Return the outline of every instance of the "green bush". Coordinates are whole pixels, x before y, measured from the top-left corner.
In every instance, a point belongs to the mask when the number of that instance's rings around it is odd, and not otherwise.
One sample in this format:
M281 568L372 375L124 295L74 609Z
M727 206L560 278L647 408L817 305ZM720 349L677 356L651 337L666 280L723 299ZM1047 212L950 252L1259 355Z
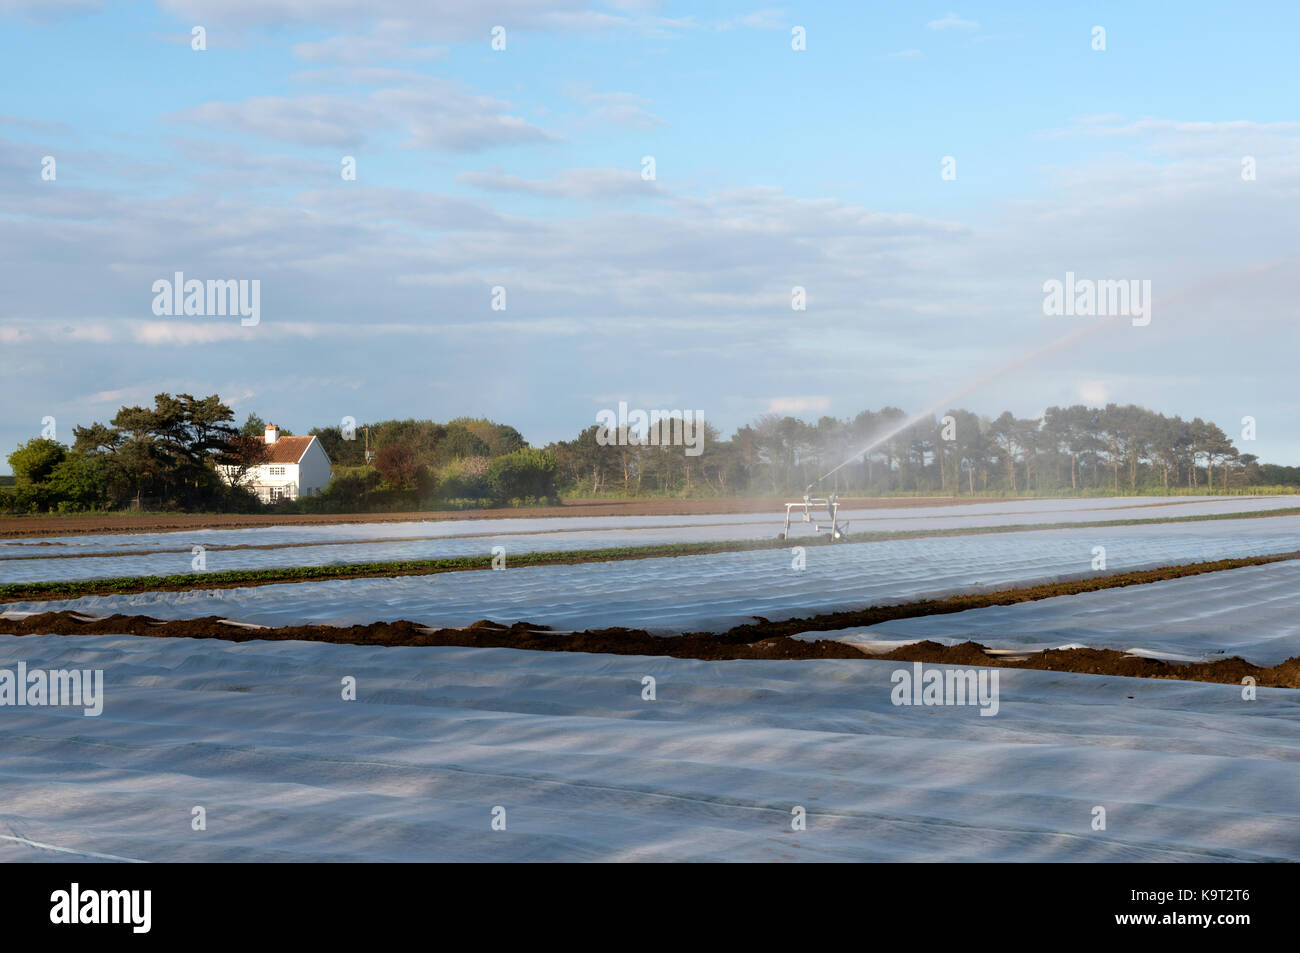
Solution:
M557 481L559 477L559 468L556 458L548 451L531 448L522 448L493 460L488 470L486 479L491 498L498 503L558 501Z
M3 499L5 512L18 515L33 514L47 512L50 507L52 500L51 493L42 485L21 485L4 491Z
M445 465L438 474L439 496L446 501L459 500L477 501L491 496L488 476L491 465L485 456L471 456L455 460Z
M44 438L34 438L18 446L8 457L18 486L41 484L47 480L55 468L65 459L67 452L66 448L55 441Z
M53 468L45 485L56 500L58 512L72 512L104 508L107 504L107 461L101 456L74 453L69 455Z

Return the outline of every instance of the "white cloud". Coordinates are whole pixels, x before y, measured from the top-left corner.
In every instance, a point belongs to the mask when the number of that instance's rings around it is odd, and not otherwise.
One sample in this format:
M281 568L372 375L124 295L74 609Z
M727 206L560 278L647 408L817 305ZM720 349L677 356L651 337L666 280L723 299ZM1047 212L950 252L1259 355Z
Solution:
M254 97L239 103L211 102L179 111L166 118L208 126L218 126L235 133L300 144L351 147L358 145L371 133L391 123L391 119L371 103L354 101L338 96L312 95L292 98L278 97Z
M1293 159L1300 156L1300 121L1259 122L1247 120L1209 121L1190 121L1150 118L1131 119L1114 113L1076 118L1069 126L1046 133L1045 138L1069 139L1126 140L1139 144L1153 155L1239 161L1242 155L1274 155Z
M594 106L591 118L630 128L645 129L666 125L665 121L645 108L650 100L628 93L608 93L591 95L586 100Z
M0 0L0 13L12 15L36 22L48 22L95 12L105 7L105 0Z
M647 129L665 125L665 120L649 111L650 100L636 94L625 92L615 92L597 93L580 84L571 84L565 91L574 99L589 106L591 110L588 119L595 121L636 129Z
M831 397L824 395L774 397L769 399L767 409L769 413L793 415L803 413L819 413L827 411L831 405Z
M722 21L716 27L720 30L728 30L738 27L766 30L779 30L784 29L788 18L786 12L782 9L767 8L758 10Z
M650 28L664 22L659 17L636 15L615 15L592 9L586 0L495 0L491 5L452 0L236 0L158 0L163 9L188 22L210 24L237 29L271 29L306 26L316 29L341 29L355 32L376 25L414 40L459 41L480 38L487 50L492 26L505 23L509 31L574 30L586 31L613 28Z
M1043 319L1041 284L1070 270L1083 277L1153 278L1155 304L1149 328L1123 326L1025 364L962 401L974 410L1025 414L1054 403L1132 401L1166 412L1230 421L1223 395L1251 391L1277 415L1294 402L1287 387L1300 333L1290 320L1296 293L1293 199L1300 187L1300 171L1276 161L1257 182L1243 183L1226 156L1211 162L1198 155L1157 163L1114 155L1073 164L1035 199L1003 204L972 226L927 216L892 214L833 198L805 199L771 186L692 192L655 187L656 205L622 202L640 186L635 169L567 169L544 177L493 170L461 174L461 181L486 190L481 202L434 191L321 184L288 196L232 191L221 200L185 193L151 196L66 187L56 190L0 186L10 215L0 233L0 278L7 290L5 311L32 320L0 320L0 341L14 349L4 402L20 416L54 404L84 379L105 390L157 377L158 349L166 349L168 373L207 382L215 366L274 382L287 345L325 378L382 368L365 386L385 412L439 381L472 392L489 364L524 426L534 419L574 433L551 406L534 409L526 391L541 360L565 386L596 393L620 385L628 354L656 356L665 387L693 406L724 406L743 421L771 406L784 413L848 413L889 402L912 410L1068 331L1069 321ZM151 282L178 269L197 277L261 278L263 323L247 330L235 319L150 320ZM516 194L601 200L578 214L524 214L492 196ZM72 339L94 324L109 329L113 367L104 366L105 338ZM808 288L809 312L791 313L789 293L793 284ZM490 288L508 287L509 312L490 311ZM488 412L498 392L494 388L457 411ZM1223 322L1232 322L1233 362L1222 364ZM757 394L742 405L725 401L751 381ZM1223 386L1206 390L1187 383L1210 374ZM216 159L237 165L258 158L236 152ZM810 368L816 368L818 394L805 394ZM456 362L436 360L454 344Z
M409 61L425 61L446 56L447 48L434 46L412 47L398 40L370 36L338 35L319 42L302 42L292 46L292 52L295 57L307 62L347 65L359 65L380 62Z
M1108 387L1104 381L1081 381L1077 386L1077 392L1080 400L1089 405L1096 406L1105 405L1110 399Z
M72 131L72 127L66 123L58 121L40 120L4 115L0 115L0 125L8 125L31 131L53 134L66 134Z
M966 30L979 29L979 22L963 19L953 12L949 12L944 17L927 22L927 28L933 30L961 29Z
M503 145L548 142L558 137L508 112L510 103L473 92L459 83L419 76L417 83L375 90L361 100L335 94L311 94L295 97L255 97L239 102L210 102L176 112L165 118L223 128L231 132L302 145L353 148L385 130L404 130L408 135L405 146L456 152L471 152ZM393 78L395 71L356 71L372 78Z
M140 386L102 391L85 396L78 402L94 405L111 405L117 407L139 403L149 400L159 392L153 385Z
M505 111L511 107L509 103L473 92L457 83L432 80L419 87L390 88L378 90L371 95L371 100L408 128L410 139L404 144L456 152L471 152L503 145L541 143L558 140L557 136Z
M457 180L468 185L494 192L521 193L544 197L578 199L592 201L662 197L666 193L657 182L643 180L638 169L595 168L562 170L549 180L531 179L505 173L497 169L466 172L458 175Z

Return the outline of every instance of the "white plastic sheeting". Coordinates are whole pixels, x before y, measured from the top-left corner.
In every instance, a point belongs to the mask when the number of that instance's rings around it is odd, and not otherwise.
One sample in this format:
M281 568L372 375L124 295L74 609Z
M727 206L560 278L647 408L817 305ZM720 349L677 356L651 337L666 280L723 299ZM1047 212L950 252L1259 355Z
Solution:
M1068 645L1113 649L1175 660L1211 660L1237 654L1258 665L1271 666L1300 654L1300 561L1288 561L1136 586L1063 596L1006 606L974 609L948 615L911 618L833 633L811 632L801 637L811 639L831 638L856 644L869 651L885 651L905 643L929 639L946 645L972 640L998 650L1034 651Z
M620 625L664 632L725 629L756 616L779 619L973 590L1091 575L1094 547L1106 548L1106 572L1300 550L1300 516L1168 524L927 538L805 548L806 569L795 571L790 549L597 563L508 568L504 571L485 570L406 577L327 581L238 588L88 597L72 600L9 604L10 611L38 611L71 608L92 614L133 613L171 619L215 615L261 624L358 623L403 618L435 625L460 626L484 617L505 622L523 620L567 630Z
M1244 704L1238 687L1041 672L1000 671L999 714L984 718L972 707L897 708L890 702L892 663L866 661L718 662L484 649L396 648L99 636L0 636L0 665L36 668L99 668L106 674L106 700L98 719L64 708L5 708L0 783L0 821L6 831L71 853L59 853L0 838L0 861L77 861L93 853L146 861L1114 861L1300 861L1300 706L1286 689L1260 689L1258 700ZM357 678L357 701L340 701L342 677ZM191 831L192 806L206 806L207 831ZM807 830L791 831L793 807L805 807ZM657 701L641 700L645 675L655 677ZM490 830L495 806L505 807L506 831ZM1091 829L1096 805L1107 808L1106 830Z
M775 538L784 517L775 513L678 517L580 517L281 527L0 541L0 583L63 580L186 573L192 571L192 546L204 546L207 570L246 569L443 558L489 554L493 546L504 546L508 552L561 551L625 546ZM1300 506L1300 496L1279 497L1170 498L1005 501L944 507L848 511L849 532L931 530L988 526L1162 518L1265 511ZM792 541L813 535L814 526L792 523ZM272 546L268 549L233 549L237 546Z

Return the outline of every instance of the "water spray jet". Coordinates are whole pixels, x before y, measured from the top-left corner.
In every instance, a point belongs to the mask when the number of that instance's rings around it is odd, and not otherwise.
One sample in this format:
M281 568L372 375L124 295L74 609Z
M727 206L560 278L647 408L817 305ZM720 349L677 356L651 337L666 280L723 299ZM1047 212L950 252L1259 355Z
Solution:
M854 461L860 459L882 444L933 415L939 409L946 407L967 394L1049 353L1083 338L1128 316L1112 315L1089 322L1054 340L1047 342L953 392L903 421L881 435L809 484L800 502L786 504L786 528L779 538L788 539L791 510L803 508L803 522L811 522L811 516L818 506L826 506L831 518L831 540L842 538L836 520L838 508L837 496L833 494L828 498L812 498L812 491L820 483ZM1163 307L1209 288L1225 284L1228 275L1220 274L1182 290L1162 300ZM1241 270L1229 274L1255 273L1259 268Z

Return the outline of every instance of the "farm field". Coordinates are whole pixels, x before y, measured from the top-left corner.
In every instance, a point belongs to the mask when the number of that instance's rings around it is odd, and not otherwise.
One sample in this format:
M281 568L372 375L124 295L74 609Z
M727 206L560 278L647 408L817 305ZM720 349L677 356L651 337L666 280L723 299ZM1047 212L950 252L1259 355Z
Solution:
M9 516L0 517L0 538L44 537L57 535L178 531L211 528L246 528L286 526L325 526L347 524L381 525L396 523L429 521L454 522L469 520L522 518L527 519L564 518L580 515L588 517L766 513L779 506L785 498L744 497L740 498L698 499L639 498L619 499L566 499L562 504L532 507L522 512L516 508L370 513L317 514L151 513L110 512L106 513ZM986 501L947 497L845 498L845 502L874 509L907 508L923 505L947 507Z
M0 635L0 667L104 670L103 714L48 707L8 709L0 785L0 860L1006 860L1091 861L1300 860L1300 711L1289 688L1264 688L1248 703L1238 685L985 667L999 676L995 717L972 707L904 707L892 701L893 678L907 663L868 659L722 661L494 648L378 646L106 635ZM559 631L624 625L661 634L723 630L761 616L772 620L1148 568L1300 550L1300 515L1267 515L1294 499L1009 501L947 509L853 513L870 528L926 529L1071 523L1068 527L807 546L804 569L793 569L791 548L660 558L472 571L5 603L0 621L56 610L183 619L216 616L252 625L355 624L404 619L436 627L527 620ZM1293 607L1300 563L1291 561L801 637L879 649L926 639L1024 653L1068 645L1111 648L1176 661L1237 655L1266 666L1300 652ZM698 539L749 539L776 534L780 521L770 513L279 527L8 542L0 550L85 555L0 561L36 578L77 578L98 562L143 570L161 558L188 560L191 540L208 539L209 559L364 560L367 553L521 552ZM1227 518L1112 526L1089 523L1194 515ZM207 832L191 832L188 811L200 803L210 812ZM486 837L493 807L506 808L508 830ZM342 678L356 678L356 701L340 699ZM790 830L794 807L806 809L807 830ZM1111 818L1104 832L1090 826L1097 805ZM1105 573L1091 569L1095 546L1106 549ZM655 679L655 699L642 697L645 676Z
M1206 660L1238 654L1259 665L1272 665L1300 654L1300 616L1295 609L1300 588L1300 561L1289 561L1224 571L1207 576L1165 580L1146 585L1082 593L1007 606L993 606L946 615L897 620L848 631L807 633L806 639L836 638L877 652L922 639L954 645L971 639L994 649L1030 652L1065 646L1106 648L1172 660Z
M794 571L789 548L569 565L509 567L503 572L471 571L165 592L150 592L7 604L7 611L29 612L68 609L100 616L117 612L169 619L217 615L264 626L312 622L343 625L401 618L432 626L463 626L484 618L507 624L522 620L563 630L624 625L669 634L686 630L722 630L756 616L777 619L1044 581L1091 576L1094 546L1105 546L1108 572L1300 550L1300 515L1249 519L1018 532L992 535L905 539L808 548L804 570Z
M1265 689L1248 705L1235 687L1043 672L1002 672L997 717L981 717L975 708L899 708L890 703L892 662L716 662L485 649L370 648L309 643L216 643L186 639L0 637L2 657L45 668L103 668L110 678L103 713L95 720L58 708L10 710L0 771L0 860L296 861L383 860L711 860L1300 861L1300 711L1290 690ZM339 679L357 678L357 701L340 701ZM207 830L190 830L194 804L207 809ZM642 700L642 678L657 679L657 700ZM791 831L793 808L805 808L807 831ZM505 808L506 831L490 830L493 808ZM1105 831L1090 827L1098 805L1108 812Z
M194 546L202 546L208 570L302 567L484 555L499 545L509 553L555 552L674 543L700 543L774 539L783 526L782 510L759 514L717 514L674 517L589 517L415 522L222 530L202 530L126 535L96 535L0 541L0 583L189 573ZM852 509L840 513L851 534L950 531L1008 526L1189 518L1266 512L1298 507L1300 496L1191 499L1001 501L946 508L920 507L905 512ZM816 536L815 525L791 521L791 543Z
M0 110L5 297L0 346L0 860L16 931L152 935L175 946L251 935L301 946L375 941L375 927L427 928L431 892L408 862L919 862L882 878L926 913L980 881L1018 936L1103 938L1209 929L1229 945L1291 920L1281 863L1300 863L1300 421L1296 411L1297 3L1225 11L1210 3L1106 6L690 3L685 0L327 0L0 0L0 51L19 83ZM457 873L490 917L573 904L572 879L482 867ZM922 915L924 945L970 942L964 922ZM319 914L347 868L354 863L345 914Z

